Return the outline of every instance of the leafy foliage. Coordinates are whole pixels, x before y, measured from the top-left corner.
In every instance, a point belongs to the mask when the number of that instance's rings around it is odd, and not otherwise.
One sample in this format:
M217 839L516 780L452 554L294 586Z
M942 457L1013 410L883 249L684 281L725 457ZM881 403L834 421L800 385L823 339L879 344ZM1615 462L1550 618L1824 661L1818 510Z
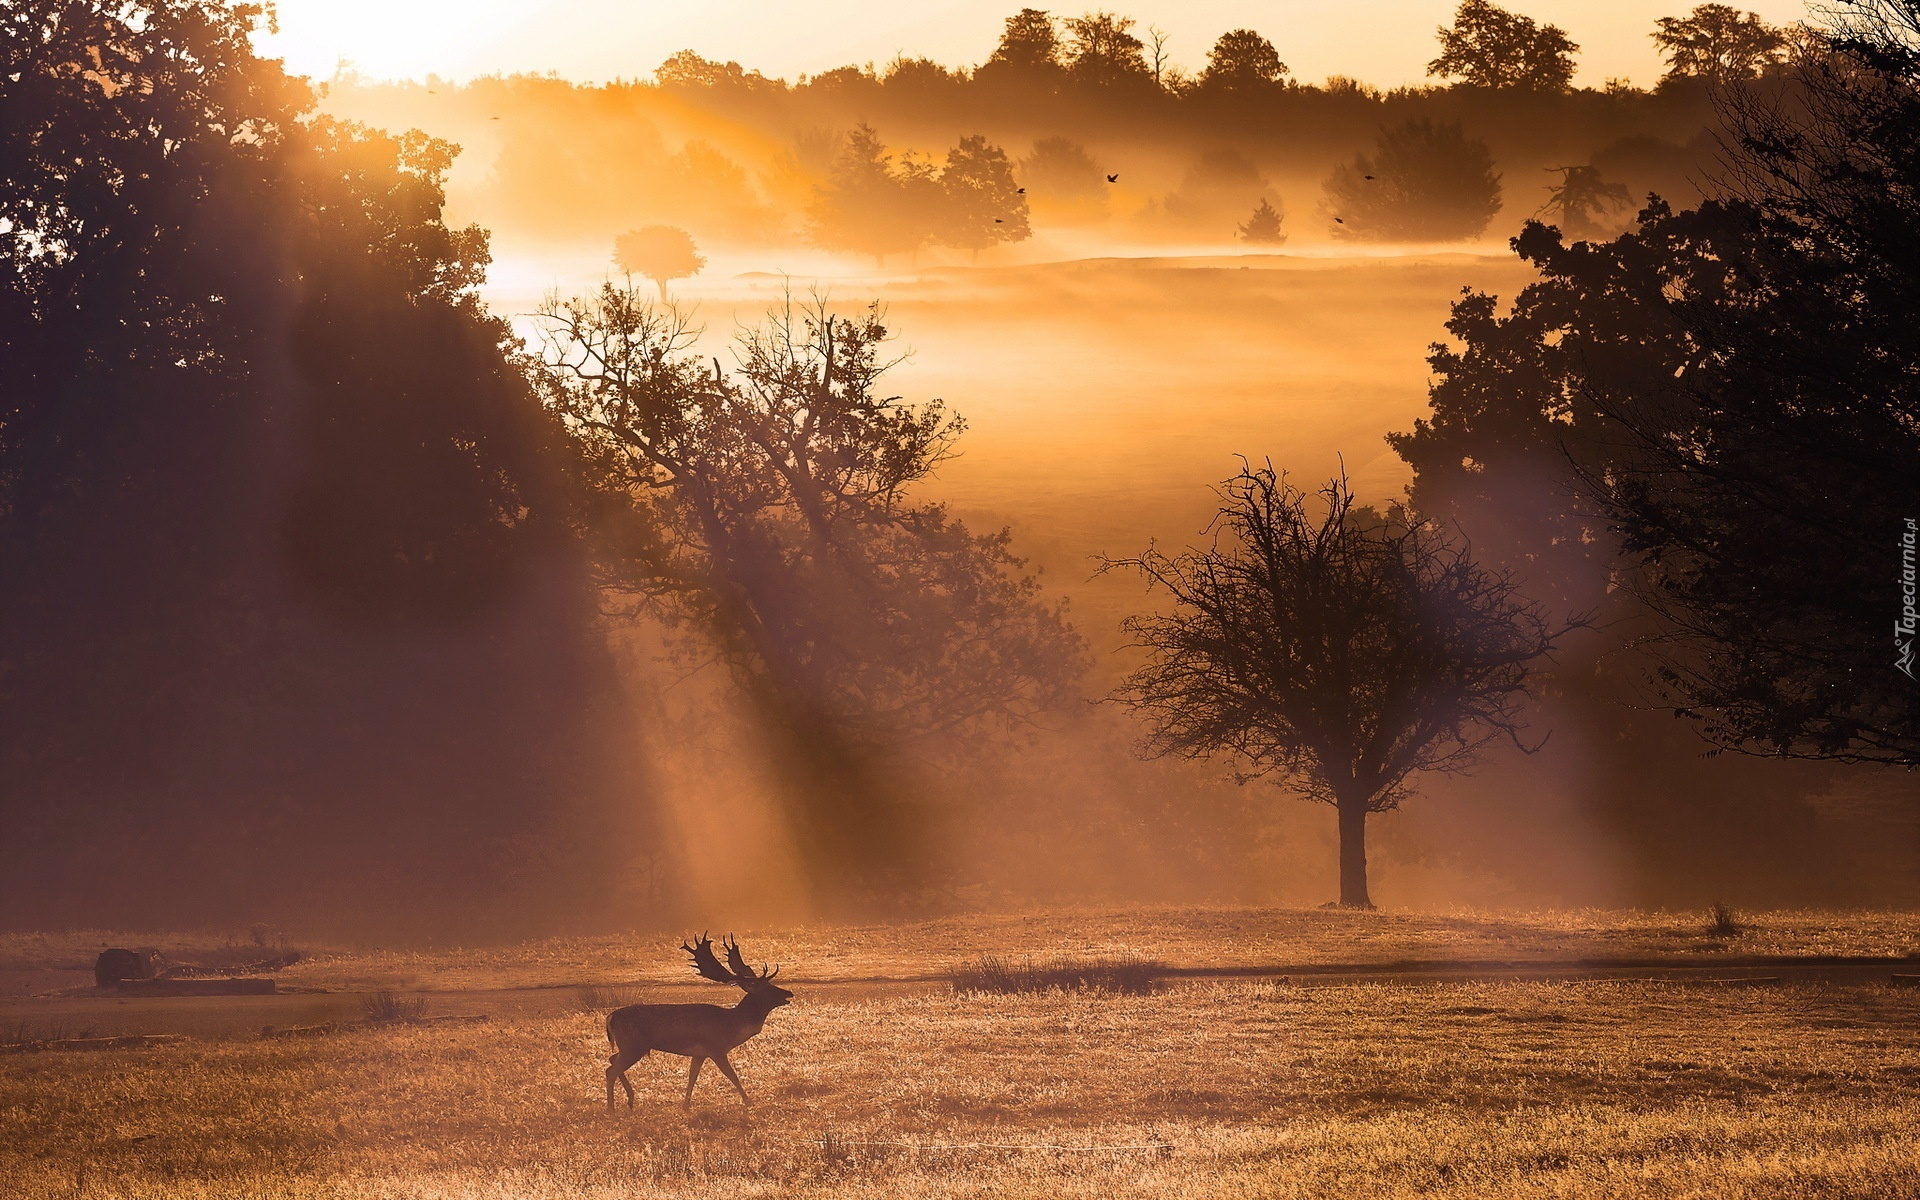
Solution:
M1271 42L1252 29L1235 29L1221 35L1208 53L1208 64L1196 81L1199 90L1212 92L1257 94L1277 87L1289 72Z
M706 264L706 259L698 253L692 238L686 231L674 227L655 225L628 232L615 240L615 262L626 272L651 279L658 285L662 300L666 300L666 285L669 280L697 274Z
M1704 4L1696 6L1686 18L1661 18L1652 37L1670 66L1664 79L1700 78L1719 85L1753 78L1781 64L1787 36L1754 13L1745 13L1723 4Z
M1283 215L1264 196L1245 224L1238 227L1239 238L1249 244L1276 245L1286 242L1286 235L1282 229Z
M1023 8L1005 20L1003 33L990 57L978 70L975 77L988 85L1009 81L1030 84L1053 84L1064 76L1065 49L1060 41L1054 20L1043 10Z
M897 161L882 147L877 132L863 124L852 131L827 183L817 190L812 215L814 240L825 247L873 254L876 259L934 244L977 250L1031 237L1027 205L1005 151L976 134L962 139L937 172L931 163L905 154Z
M1766 754L1911 764L1920 750L1920 694L1896 666L1901 522L1913 512L1912 464L1919 460L1910 329L1917 305L1913 256L1916 100L1911 6L1881 5L1802 65L1805 92L1798 110L1743 106L1735 182L1747 197L1677 213L1655 200L1633 230L1610 243L1566 245L1550 230L1530 225L1515 245L1543 274L1501 319L1489 297L1470 295L1456 306L1452 330L1466 349L1435 348L1434 418L1395 443L1417 468L1417 490L1456 488L1489 501L1519 473L1552 471L1581 490L1585 503L1540 505L1535 545L1602 560L1617 546L1629 567L1623 579L1665 619L1657 681L1667 701L1720 746Z
M1004 150L989 144L980 134L962 138L947 159L939 177L946 210L941 240L947 245L976 250L999 243L1021 241L1031 237L1027 203L1014 176L1013 167Z
M1573 56L1580 48L1570 41L1563 30L1508 11L1486 0L1462 0L1452 26L1438 30L1442 53L1427 66L1428 75L1457 78L1467 86L1534 91L1557 92L1569 90L1574 70Z
M872 128L862 123L851 131L827 182L816 189L816 199L809 216L813 241L827 248L870 254L878 259L919 248L932 238L939 201L938 183L930 164L908 157L896 163Z
M310 115L311 91L250 50L260 7L219 3L25 1L0 11L0 373L0 698L0 774L7 786L3 906L19 920L209 920L239 903L347 913L373 895L382 920L481 923L499 916L440 904L450 879L497 872L501 904L523 903L542 855L591 880L560 810L593 794L590 740L574 703L527 705L527 682L594 704L582 571L565 556L570 497L552 429L501 352L507 333L474 296L488 259L484 234L442 222L443 180L454 149L417 133L394 136ZM409 658L368 644L422 625L442 632ZM362 817L391 835L347 857L337 831ZM579 887L547 879L523 920ZM541 601L522 586L537 569L550 575ZM441 688L456 661L463 684Z
M1335 168L1325 184L1324 212L1335 220L1333 235L1342 240L1383 241L1459 241L1480 235L1502 207L1500 181L1485 143L1466 136L1458 123L1437 124L1421 119L1381 132L1373 155L1361 155Z
M1089 87L1146 90L1155 87L1154 75L1146 60L1144 43L1131 32L1136 21L1100 10L1062 21L1067 34L1065 52L1068 78L1075 84Z
M1104 190L1101 170L1081 144L1064 137L1054 136L1036 140L1029 155L1019 162L1018 179L1030 188L1036 201L1061 201L1085 204L1103 204Z

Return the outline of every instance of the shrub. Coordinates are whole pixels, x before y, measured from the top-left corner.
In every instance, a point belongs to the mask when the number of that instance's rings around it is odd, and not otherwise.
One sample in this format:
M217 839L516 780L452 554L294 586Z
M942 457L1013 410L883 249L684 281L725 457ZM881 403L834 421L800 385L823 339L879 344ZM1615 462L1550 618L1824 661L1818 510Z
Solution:
M417 1021L424 1015L427 1001L419 997L403 997L389 990L382 990L363 997L361 1003L365 1021L372 1023L399 1023Z

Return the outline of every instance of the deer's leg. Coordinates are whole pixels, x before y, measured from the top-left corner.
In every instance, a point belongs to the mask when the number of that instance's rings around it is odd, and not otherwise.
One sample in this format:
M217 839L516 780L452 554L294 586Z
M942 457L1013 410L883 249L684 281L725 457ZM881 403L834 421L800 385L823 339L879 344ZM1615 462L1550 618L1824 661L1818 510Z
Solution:
M732 1084L741 1097L743 1104L750 1105L750 1101L726 1055L722 1053L714 1057L715 1065Z
M703 1056L692 1056L690 1072L682 1108L690 1109L694 1087L703 1065L706 1060Z
M635 1095L633 1086L626 1076L625 1071L647 1053L644 1049L641 1053L629 1055L626 1051L619 1051L609 1056L609 1065L606 1070L607 1107L611 1110L614 1105L614 1088L616 1080L625 1090L628 1107L633 1109L635 1102Z

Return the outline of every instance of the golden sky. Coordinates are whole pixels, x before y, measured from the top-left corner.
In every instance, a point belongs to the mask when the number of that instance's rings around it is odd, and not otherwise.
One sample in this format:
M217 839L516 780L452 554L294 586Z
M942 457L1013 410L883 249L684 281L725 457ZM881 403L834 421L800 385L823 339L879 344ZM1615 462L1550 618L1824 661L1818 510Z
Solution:
M343 58L365 75L389 78L551 71L581 81L647 77L660 61L683 47L788 79L852 63L885 63L897 54L920 55L949 64L977 64L990 53L1006 16L1023 5L1019 0L520 0L277 0L282 32L263 44L296 71L325 78ZM1193 70L1221 31L1252 27L1269 37L1298 78L1313 82L1340 73L1383 86L1420 82L1435 51L1435 28L1448 20L1457 0L1103 0L1051 9L1071 16L1086 7L1106 7L1168 32L1171 60ZM1507 7L1564 28L1581 47L1579 83L1597 86L1612 76L1650 85L1662 67L1648 35L1658 17L1685 14L1693 0L1522 0ZM1737 6L1782 24L1804 16L1804 0L1752 0Z

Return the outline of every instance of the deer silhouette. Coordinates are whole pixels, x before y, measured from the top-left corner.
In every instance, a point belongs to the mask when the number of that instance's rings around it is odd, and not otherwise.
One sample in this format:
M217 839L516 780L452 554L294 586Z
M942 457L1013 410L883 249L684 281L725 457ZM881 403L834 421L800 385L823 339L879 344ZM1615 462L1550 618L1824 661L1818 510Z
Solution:
M711 1004L636 1004L617 1009L607 1018L607 1035L614 1048L606 1072L607 1106L613 1108L616 1080L625 1090L629 1109L635 1106L635 1090L625 1075L628 1068L654 1050L689 1057L692 1061L682 1106L689 1109L695 1085L705 1061L711 1059L739 1093L743 1104L751 1103L726 1054L759 1033L770 1011L790 1002L792 993L772 982L779 969L755 971L745 963L737 942L730 936L723 941L727 962L723 966L705 933L696 944L681 946L691 957L694 970L705 979L739 986L746 994L732 1008Z

